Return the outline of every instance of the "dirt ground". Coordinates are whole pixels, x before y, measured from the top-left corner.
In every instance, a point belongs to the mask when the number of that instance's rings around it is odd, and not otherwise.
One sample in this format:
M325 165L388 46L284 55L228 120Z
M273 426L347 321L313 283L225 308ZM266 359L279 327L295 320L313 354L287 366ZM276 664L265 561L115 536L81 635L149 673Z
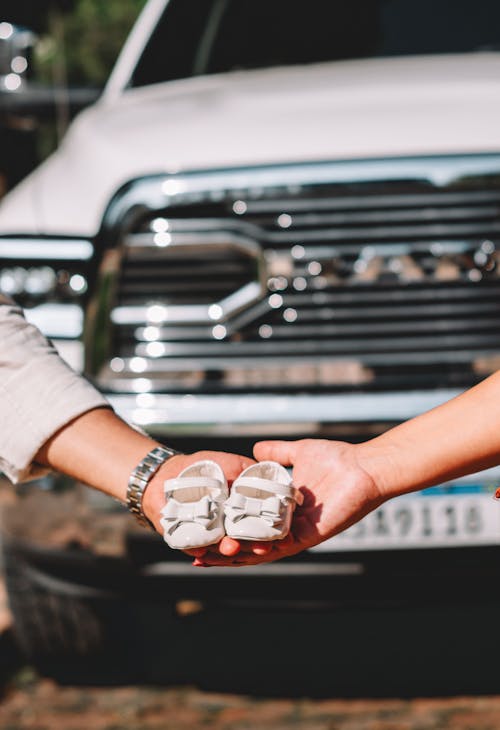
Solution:
M29 670L24 670L6 690L0 706L0 729L8 730L174 730L188 728L192 730L210 728L214 730L284 730L294 728L305 730L497 730L500 726L500 697L491 697L397 700L366 700L255 699L250 697L202 692L193 688L61 688L50 681L37 679Z

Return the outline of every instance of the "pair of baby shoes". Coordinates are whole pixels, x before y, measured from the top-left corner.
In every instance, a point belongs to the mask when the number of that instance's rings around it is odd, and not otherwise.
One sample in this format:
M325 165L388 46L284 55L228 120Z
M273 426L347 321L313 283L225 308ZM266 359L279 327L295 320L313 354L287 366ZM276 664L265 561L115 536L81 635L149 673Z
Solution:
M226 535L242 540L265 541L281 539L289 533L294 508L303 501L303 494L292 485L290 476L285 468L276 462L268 461L257 463L245 469L233 483L230 494L225 476L220 466L212 461L207 460L194 463L182 471L177 478L167 480L164 486L167 502L161 513L161 522L164 532L164 539L171 548L182 549L204 547L218 542Z

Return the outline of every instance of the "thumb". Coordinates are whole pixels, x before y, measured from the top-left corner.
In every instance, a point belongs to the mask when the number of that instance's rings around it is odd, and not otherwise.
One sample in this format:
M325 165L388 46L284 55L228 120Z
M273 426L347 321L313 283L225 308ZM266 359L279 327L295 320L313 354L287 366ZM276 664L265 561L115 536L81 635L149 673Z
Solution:
M284 466L289 466L294 464L296 452L296 446L297 442L283 441L263 441L254 444L254 455L257 461L265 461L269 460L278 462Z

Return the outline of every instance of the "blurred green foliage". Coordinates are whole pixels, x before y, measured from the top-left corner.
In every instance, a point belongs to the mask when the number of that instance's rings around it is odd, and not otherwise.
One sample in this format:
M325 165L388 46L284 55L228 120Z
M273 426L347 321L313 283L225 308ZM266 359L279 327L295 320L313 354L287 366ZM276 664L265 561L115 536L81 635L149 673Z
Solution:
M40 81L51 83L66 83L70 85L101 86L105 83L130 28L147 0L75 0L72 9L68 12L64 12L54 4L48 14L47 33L42 36L36 48L36 75Z

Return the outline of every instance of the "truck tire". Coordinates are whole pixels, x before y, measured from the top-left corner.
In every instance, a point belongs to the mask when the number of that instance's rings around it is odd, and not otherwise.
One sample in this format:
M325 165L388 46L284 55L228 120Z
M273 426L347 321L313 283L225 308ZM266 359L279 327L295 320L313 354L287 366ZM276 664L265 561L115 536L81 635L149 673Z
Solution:
M59 593L39 584L34 578L31 566L16 554L5 551L4 564L7 590L14 623L13 632L20 649L28 661L40 674L51 677L63 683L74 682L99 682L109 680L109 660L112 655L116 659L116 653L109 653L113 643L109 628L112 623L109 618L113 611L109 601ZM120 665L115 660L115 667Z

